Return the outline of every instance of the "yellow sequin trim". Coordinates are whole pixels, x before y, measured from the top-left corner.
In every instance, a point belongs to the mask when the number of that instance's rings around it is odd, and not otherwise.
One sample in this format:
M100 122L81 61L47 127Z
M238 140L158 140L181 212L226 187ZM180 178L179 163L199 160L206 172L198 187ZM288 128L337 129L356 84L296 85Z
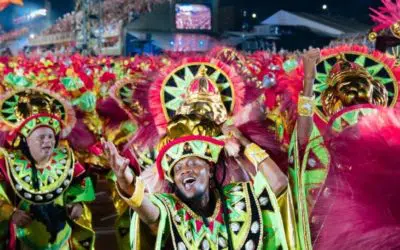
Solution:
M309 97L301 95L299 96L298 105L298 114L301 116L309 117L313 116L315 107L314 99L315 99L313 95L313 97Z
M270 157L268 153L267 153L261 148L256 144L252 143L247 146L246 147L244 153L248 160L256 167L266 159Z
M127 198L123 195L121 193L118 186L116 188L120 196L130 207L135 208L139 208L142 204L144 198L145 190L145 186L143 181L141 178L137 177L135 183L135 189L133 195L129 198Z

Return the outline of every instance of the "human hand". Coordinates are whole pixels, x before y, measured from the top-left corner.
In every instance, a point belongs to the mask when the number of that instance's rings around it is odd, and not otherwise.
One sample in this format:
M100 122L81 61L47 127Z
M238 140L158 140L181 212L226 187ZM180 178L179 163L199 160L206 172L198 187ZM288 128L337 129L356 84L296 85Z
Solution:
M73 204L68 207L69 209L69 216L71 220L75 220L80 218L83 213L83 206L81 204L77 203L75 204Z
M128 168L130 161L126 158L120 155L115 145L111 142L103 142L104 150L105 148L106 157L108 160L111 168L115 174L117 178L117 182L122 191L127 195L130 196L133 194L133 189L132 184L134 180L134 176L131 170Z
M229 138L233 138L239 141L242 146L246 146L250 144L251 142L241 133L239 129L234 126L223 126L222 129L223 134Z
M24 211L17 209L13 214L11 218L12 223L13 223L19 227L23 228L28 226L32 221L30 214Z
M305 82L313 82L316 76L316 65L320 62L321 58L321 54L320 49L314 49L312 48L305 52L302 56L304 71L304 78Z

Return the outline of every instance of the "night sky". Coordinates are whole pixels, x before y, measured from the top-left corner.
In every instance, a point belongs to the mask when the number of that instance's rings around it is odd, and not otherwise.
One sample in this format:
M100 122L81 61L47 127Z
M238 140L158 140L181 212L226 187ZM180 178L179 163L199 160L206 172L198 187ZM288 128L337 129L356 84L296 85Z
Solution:
M245 9L251 12L256 12L258 16L258 21L262 21L270 15L281 9L292 11L296 11L318 13L324 13L337 16L350 17L367 24L371 24L369 16L369 7L376 7L381 5L380 0L220 0L222 5L233 5L240 9ZM11 27L11 19L20 16L33 9L43 8L44 4L44 0L24 0L25 4L23 8L16 6L12 6L0 13L0 22L8 31ZM51 14L53 20L67 12L71 11L74 6L74 0L51 0L52 8L53 12ZM328 11L323 11L321 7L324 3L328 5Z
M359 21L367 24L371 23L369 16L370 12L368 7L376 7L381 6L381 0L219 0L223 3L235 2L240 8L246 8L257 13L260 19L264 20L266 18L270 15L281 9L298 12L320 13L324 13L337 16L341 16L353 18ZM328 10L323 12L322 8L323 3L328 5Z

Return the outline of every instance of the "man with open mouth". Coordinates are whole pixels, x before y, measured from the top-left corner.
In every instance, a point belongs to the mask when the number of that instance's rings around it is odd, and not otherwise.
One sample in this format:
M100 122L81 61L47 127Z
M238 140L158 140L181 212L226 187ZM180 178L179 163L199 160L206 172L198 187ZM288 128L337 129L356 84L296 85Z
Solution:
M159 183L166 182L168 187L159 192L151 191L149 180L135 175L129 166L132 162L120 155L116 147L110 142L104 142L104 147L110 165L117 177L117 189L120 195L134 211L130 227L131 249L230 249L297 249L297 232L292 220L293 211L287 177L264 149L253 143L237 128L227 121L234 109L230 103L225 103L213 77L209 74L224 67L216 61L206 63L194 60L187 66L196 73L182 91L187 93L176 96L175 102L180 103L179 107L174 107L174 115L169 116L166 132L158 144L158 153L154 169L150 170ZM233 82L229 90L223 93L231 93L232 98L240 97L240 89L235 87ZM163 80L175 88L185 85L172 83L176 77ZM170 101L166 98L161 98L162 105ZM258 110L255 106L247 110ZM154 112L155 117L161 112ZM236 104L241 102L235 99ZM186 65L181 65L178 70Z
M224 128L225 135L234 134L230 139L216 138L210 136L198 135L183 136L166 144L161 150L157 159L157 166L160 171L159 175L168 180L170 184L172 193L145 194L143 180L134 176L128 166L129 161L120 156L113 144L108 142L104 145L109 152L110 163L117 176L118 189L121 195L135 212L130 226L136 230L132 235L132 249L183 249L266 249L266 245L274 249L288 249L288 245L285 235L285 228L276 196L286 192L287 178L266 152L255 144L250 142L234 127ZM243 146L249 161L253 163L257 171L254 181L242 182L235 182L224 186L229 166L225 164L224 141L233 139Z
M45 89L32 87L13 90L0 97L0 128L7 128L7 144L5 149L0 148L0 249L21 249L25 250L36 249L60 249L64 250L75 249L94 249L94 233L91 227L91 216L84 202L94 201L94 191L90 178L85 175L85 169L76 161L72 150L63 140L75 123L75 114L68 102L56 94Z

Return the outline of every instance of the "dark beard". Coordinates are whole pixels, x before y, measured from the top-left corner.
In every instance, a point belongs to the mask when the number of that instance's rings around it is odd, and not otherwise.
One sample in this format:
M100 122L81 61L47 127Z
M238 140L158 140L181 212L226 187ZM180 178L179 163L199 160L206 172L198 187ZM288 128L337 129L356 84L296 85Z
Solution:
M178 198L184 203L193 211L197 214L203 217L204 222L207 226L208 224L206 217L207 217L211 216L215 208L216 204L216 198L214 194L210 189L209 191L209 195L208 208L202 210L198 204L207 194L206 191L201 192L197 193L191 198L186 197L184 193L183 193L177 188L176 187L175 193Z

